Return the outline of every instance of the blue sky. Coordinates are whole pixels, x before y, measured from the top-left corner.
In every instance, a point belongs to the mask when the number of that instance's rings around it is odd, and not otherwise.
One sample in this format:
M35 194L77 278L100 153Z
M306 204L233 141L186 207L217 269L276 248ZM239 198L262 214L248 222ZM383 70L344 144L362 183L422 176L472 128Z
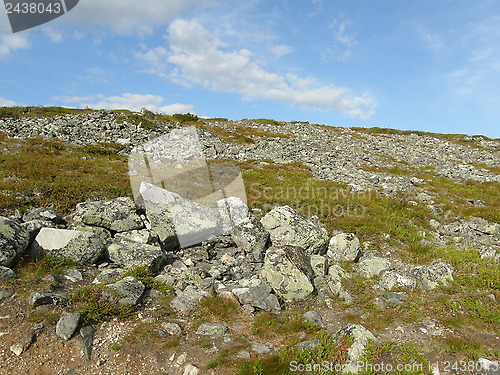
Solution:
M67 14L47 24L25 31L13 34L4 11L0 11L0 105L59 105L63 106L139 110L143 107L163 113L195 113L200 116L230 118L271 118L284 121L306 121L337 126L374 126L448 133L482 134L500 139L500 2L496 0L415 0L411 1L393 0L248 0L244 1L226 0L80 0L79 4Z

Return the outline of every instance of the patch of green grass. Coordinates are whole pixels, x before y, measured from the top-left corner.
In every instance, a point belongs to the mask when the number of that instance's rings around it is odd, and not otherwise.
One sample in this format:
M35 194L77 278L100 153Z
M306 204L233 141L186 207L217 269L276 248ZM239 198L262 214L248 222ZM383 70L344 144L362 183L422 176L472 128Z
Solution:
M302 309L290 309L284 311L279 314L275 314L264 311L260 311L256 314L254 322L251 329L252 334L264 338L270 338L283 337L287 343L296 342L303 333L312 334L319 331L318 327L309 322L305 321L302 315L305 311Z
M45 324L52 325L57 324L55 323L59 320L61 313L59 312L49 312L41 310L34 309L28 313L28 317L27 318L28 322L35 323L39 323L44 322Z
M204 319L209 318L216 321L226 321L224 322L232 321L239 316L241 312L240 305L236 301L222 296L212 295L202 299L198 304L196 314L197 319Z
M8 138L0 143L3 151L0 155L0 215L9 215L16 209L25 210L32 207L44 207L51 208L65 215L75 207L77 203L88 200L107 199L132 195L130 185L128 173L128 167L124 157L112 151L117 149L113 144L106 146L76 146L65 142L37 137L23 140Z
M142 114L135 113L129 112L131 113L126 113L123 119L122 120L141 127L146 130L153 131L154 131L158 130L159 126L159 125L145 116L141 115Z
M119 343L109 343L108 346L111 350L116 351L118 351L122 349L123 345Z
M475 359L479 359L482 348L481 345L478 341L471 339L465 339L461 337L457 336L449 336L445 338L444 337L442 345L446 350L449 353L453 355L458 354L465 354L468 358Z
M42 258L37 260L33 260L26 258L22 259L18 264L16 269L16 273L19 279L27 283L32 283L39 282L39 280L49 274L58 275L62 275L67 269L76 265L76 262L72 260L64 258L54 257L48 254Z
M128 270L123 274L123 277L131 276L142 282L145 286L145 287L150 289L154 289L165 295L173 293L173 288L171 285L167 285L159 282L155 280L153 273L148 270L146 266L139 266Z
M273 119L270 119L260 118L258 119L250 119L249 121L255 122L258 123L271 125L278 126L283 125L280 122Z

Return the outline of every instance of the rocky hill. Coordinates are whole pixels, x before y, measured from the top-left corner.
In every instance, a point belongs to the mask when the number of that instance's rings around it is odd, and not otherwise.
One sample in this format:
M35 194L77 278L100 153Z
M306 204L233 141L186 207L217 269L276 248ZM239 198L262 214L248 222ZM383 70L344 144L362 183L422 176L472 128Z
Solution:
M249 120L201 119L191 114L167 116L147 112L74 110L59 108L0 108L0 334L0 373L11 374L237 374L338 373L381 374L500 374L500 306L500 141L481 136L451 135L372 128L348 128L264 119Z

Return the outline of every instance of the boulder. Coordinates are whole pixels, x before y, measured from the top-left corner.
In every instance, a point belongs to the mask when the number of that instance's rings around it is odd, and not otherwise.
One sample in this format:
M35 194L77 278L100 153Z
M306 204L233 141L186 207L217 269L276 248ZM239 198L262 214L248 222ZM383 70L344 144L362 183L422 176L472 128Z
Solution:
M24 253L28 247L30 238L28 232L17 223L0 215L0 266L4 266L8 267L11 266L16 258Z
M102 227L93 226L87 225L77 225L75 226L69 228L69 229L81 231L86 232L90 232L94 233L99 236L103 244L107 244L113 237L110 231Z
M324 327L323 321L321 315L316 311L314 309L303 314L304 321L314 325L320 328Z
M75 214L72 219L76 222L80 222L86 224L105 228L115 232L122 232L144 228L144 223L136 211L136 207L132 199L128 197L120 197L116 199L87 202L77 204Z
M326 252L328 240L328 234L326 230L301 216L292 208L288 206L281 206L273 209L261 219L261 223L270 234L271 241L274 246L290 245L303 247L307 254L318 254L322 255Z
M139 302L145 290L144 284L139 280L131 276L128 276L119 281L105 286L103 293L106 296L112 297L112 299L117 299L117 302L121 305L129 304L132 305L137 305Z
M254 261L263 261L266 246L269 239L269 233L264 228L262 224L256 217L252 216L245 219L233 228L231 232L231 236L236 245L244 251L245 253L250 255Z
M449 283L447 282L453 280L454 267L449 264L444 262L434 264L414 267L408 272L416 279L417 284L421 289L425 291L429 291L434 289L441 284L446 285Z
M272 247L267 250L264 262L263 275L267 280L277 295L287 300L300 300L306 297L312 293L314 288L310 280L313 273L307 256L302 248L290 246L284 246L280 248L276 247Z
M143 244L158 244L158 239L156 235L151 231L146 229L136 230L121 233L117 233L114 237L116 239L122 239L133 242Z
M198 328L196 332L196 334L200 335L204 335L214 337L220 337L224 336L227 332L228 331L228 327L222 324L216 323L202 323Z
M56 228L56 226L53 222L49 221L44 221L36 219L30 221L21 223L20 225L28 232L29 236L29 243L31 244L34 240L42 228L47 227L52 228Z
M65 258L73 260L79 263L90 264L96 263L100 259L103 254L105 247L100 238L95 233L89 232L49 228L42 228L37 236L31 247L31 252L33 256L38 257L44 254L49 254L52 256Z
M222 233L226 234L230 233L233 228L238 225L244 220L248 218L249 212L247 205L238 197L227 197L229 198L224 198L217 201L217 206L222 223Z
M126 272L126 270L122 268L110 268L112 269L107 269L103 270L100 274L96 276L92 282L94 284L108 283L116 281L119 278L123 276Z
M217 235L222 233L222 224L217 211L185 198L180 195L158 187L148 183L143 182L139 190L143 200L147 217L151 225L151 230L157 234L164 249L168 250L173 249L179 245L183 248L200 243L212 236Z
M357 271L361 276L369 278L380 275L381 272L390 268L393 267L393 262L389 259L382 256L374 252L369 252L364 254L363 254L358 263L357 267Z
M275 294L271 294L271 288L265 284L261 284L261 285L242 288L235 288L231 291L237 298L239 302L243 305L249 305L264 310L272 312L279 312L281 309L279 302Z
M29 303L31 307L36 307L41 305L54 304L54 305L60 302L67 302L68 300L67 296L60 294L53 293L47 292L32 292L29 297Z
M0 266L0 281L5 280L12 278L14 278L16 275L14 271L8 267Z
M172 299L170 305L175 309L183 313L188 313L194 310L201 299L208 296L210 294L193 286L189 286L184 289L184 291L178 292L176 297Z
M71 313L63 312L60 318L57 323L56 328L56 335L66 341L70 339L78 327L80 319L80 314L76 313Z
M125 268L132 268L140 266L146 266L150 272L157 273L164 267L167 261L167 256L163 250L158 246L139 243L116 237L108 247L107 251L110 260L119 265Z
M41 207L35 207L37 208L32 208L26 211L23 215L23 221L25 222L34 221L32 220L49 222L55 224L61 224L65 221L59 216L57 214L54 210Z
M327 274L328 268L328 261L326 257L317 254L313 254L310 258L311 266L316 277L317 276L324 276Z
M416 285L416 280L409 272L402 268L399 269L395 268L393 269L389 269L383 270L380 274L380 282L377 284L382 288L387 290L391 290L394 288L406 288L413 289Z
M342 233L337 235L336 235L331 238L328 246L327 255L330 258L335 261L354 261L358 259L361 254L360 245L359 239L352 233Z

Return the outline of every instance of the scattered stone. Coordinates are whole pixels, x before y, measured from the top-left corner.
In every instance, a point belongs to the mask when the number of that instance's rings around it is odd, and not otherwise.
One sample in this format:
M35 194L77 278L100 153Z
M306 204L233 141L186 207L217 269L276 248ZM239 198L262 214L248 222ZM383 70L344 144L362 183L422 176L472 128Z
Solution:
M10 297L14 294L14 290L11 288L7 289L0 289L0 301L1 301Z
M106 296L110 296L117 299L119 304L122 305L128 304L133 305L137 305L139 302L145 290L144 284L139 280L131 276L128 276L112 284L106 285L104 289L112 291L112 294L106 293Z
M256 342L252 342L251 345L252 351L253 351L259 354L265 354L269 353L271 349L270 348L269 346L261 343Z
M92 282L94 284L109 283L114 282L119 278L123 276L127 271L125 269L119 268L110 268L112 269L107 269L103 270L100 274L96 276Z
M240 248L247 254L251 254L253 260L259 262L263 261L266 247L269 240L269 233L264 228L261 222L256 217L252 216L243 220L231 230L231 236L236 245Z
M314 254L318 254L322 255L326 252L328 240L328 234L326 230L297 214L295 210L289 206L275 207L266 215L261 219L261 223L270 234L271 241L274 246L290 245L303 247L308 255Z
M36 220L32 220L30 221L21 223L20 225L28 232L29 236L29 243L31 244L35 239L38 234L42 228L47 227L52 228L56 228L57 226L53 223L49 221Z
M49 228L42 228L32 244L31 251L35 257L39 257L46 253L56 257L68 258L82 264L92 264L97 262L103 254L105 247L101 240L96 234L89 232Z
M380 275L381 272L390 268L393 266L393 262L389 259L381 256L376 253L372 252L367 253L362 255L358 263L357 268L357 272L362 276L369 278Z
M158 246L134 242L126 240L122 238L115 238L108 247L108 255L110 260L117 264L126 268L133 268L141 266L146 266L150 272L154 274L159 272L167 263L167 256L163 250Z
M82 336L84 348L84 352L88 360L90 360L92 352L94 336L95 336L96 330L93 326L89 325L81 328L80 331L81 336Z
M306 351L310 350L314 350L316 347L320 345L320 340L311 340L307 341L303 341L296 344L296 347L301 350L306 350Z
M28 247L30 238L28 232L22 226L6 217L0 216L0 266L8 267L12 265L15 259L24 253Z
M36 307L42 305L64 303L68 301L68 299L65 295L61 294L52 293L44 292L31 292L29 299L29 303L31 307Z
M63 312L62 315L57 323L56 328L56 335L61 338L67 341L70 339L78 327L81 315L77 313L73 313Z
M321 315L316 311L312 310L303 314L304 320L305 321L310 323L318 327L323 328L324 326L323 321Z
M201 299L210 295L207 292L201 291L192 286L188 286L184 291L178 293L176 297L171 300L170 306L177 310L184 313L188 313L194 310Z
M227 198L221 199L217 202L217 206L222 223L222 233L226 234L230 233L232 229L238 225L244 220L248 218L249 212L247 205L238 197L231 196Z
M182 375L198 375L199 373L199 368L191 364L189 364L185 366L184 371Z
M253 286L245 288L235 288L231 291L238 299L239 302L243 305L250 305L257 308L268 311L273 312L278 312L282 309L277 298L275 294L271 294L271 288L267 285L263 284L258 286Z
M305 298L313 292L314 288L308 276L303 271L308 265L310 269L310 264L302 248L296 247L291 251L292 246L288 246L282 248L272 247L267 250L264 263L263 274L277 295L281 296L286 300L299 300Z
M15 344L10 346L10 350L17 356L19 356L23 353L25 349L23 345L21 344Z
M15 277L16 275L14 271L8 267L0 266L0 281L10 279Z
M77 226L72 226L70 229L79 231L96 233L101 240L103 244L108 244L108 242L110 242L113 237L110 231L104 228L95 226L85 225L75 225ZM120 233L115 234L119 236Z
M387 293L382 296L382 298L383 298L390 304L394 306L401 306L406 305L405 298L406 300L406 294L404 293Z
M155 246L159 242L157 237L154 233L147 229L143 229L141 230L135 230L121 233L117 233L114 237L116 239L122 239L131 242L143 244L155 244Z
M136 211L136 207L132 199L128 197L120 197L114 199L80 203L76 207L76 212L72 219L76 222L81 222L85 224L106 228L114 232L122 232L144 228L144 224Z
M492 361L485 358L479 358L477 362L478 366L482 370L482 374L487 375L499 375L500 373L500 362L496 361Z
M65 221L59 216L57 214L54 210L41 207L34 207L36 208L31 208L26 211L23 215L22 220L25 222L29 222L34 220L41 221L50 222L54 224L61 224Z
M413 289L416 285L417 280L404 269L385 269L380 274L380 282L378 283L379 287L387 290L391 290L394 288L406 288Z
M314 254L310 256L310 258L311 266L313 270L315 276L324 276L327 274L328 268L328 262L327 258L321 255L315 254Z
M65 271L64 276L66 279L74 283L79 282L83 280L83 276L81 272L78 270L74 268L73 268Z
M249 352L245 350L243 350L238 352L237 351L236 355L238 358L243 359L250 359L251 356Z
M327 256L333 260L338 262L341 261L357 261L361 255L360 244L359 239L352 233L342 233L332 237L328 245Z
M423 266L418 266L414 267L410 270L410 274L417 280L417 284L421 289L425 291L429 291L434 289L440 285L448 285L448 281L452 281L453 279L454 268L449 264L444 262L440 262L435 264Z
M182 332L182 328L176 323L162 323L162 326L163 328L168 334L173 335L180 335Z
M222 324L216 323L202 323L199 327L196 332L196 334L201 335L203 335L215 337L220 337L224 336L227 332L228 331L228 327Z

